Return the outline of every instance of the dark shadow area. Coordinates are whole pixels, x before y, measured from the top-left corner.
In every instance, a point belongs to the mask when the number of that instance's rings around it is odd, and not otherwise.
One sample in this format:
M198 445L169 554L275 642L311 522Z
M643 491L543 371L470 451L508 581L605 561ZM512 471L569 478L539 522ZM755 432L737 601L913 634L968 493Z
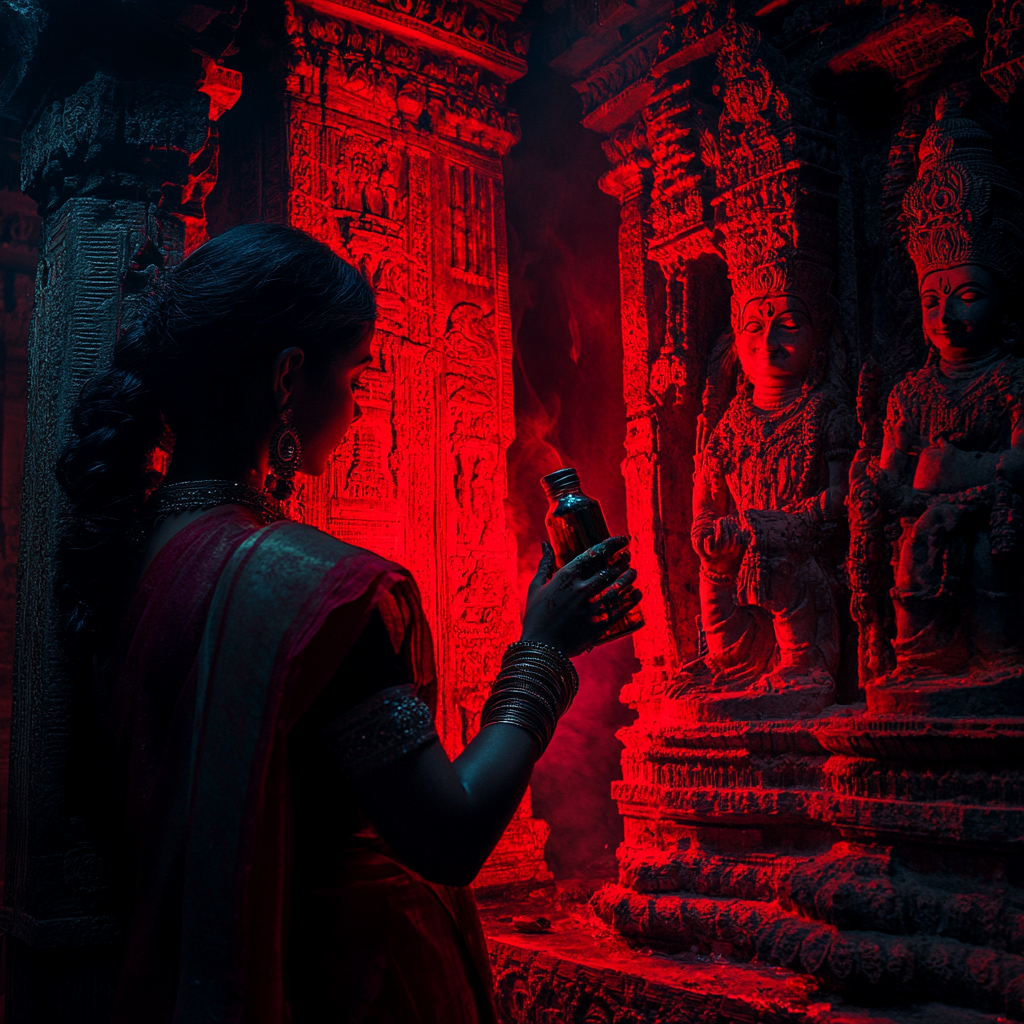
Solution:
M508 453L509 486L508 517L517 540L520 587L524 591L539 559L546 503L538 478L564 464L578 467L584 490L601 501L612 533L626 533L625 492L620 468L625 434L617 245L619 203L599 190L596 181L609 168L597 135L580 126L581 102L569 83L545 67L535 67L508 91L522 122L523 138L504 161L509 244L509 286L515 343L515 389L516 439ZM608 793L611 780L619 777L620 745L613 734L634 715L618 702L618 692L636 666L630 640L603 646L578 661L582 690L534 775L534 810L553 827L545 858L557 877L615 872L614 852L622 836L622 822Z

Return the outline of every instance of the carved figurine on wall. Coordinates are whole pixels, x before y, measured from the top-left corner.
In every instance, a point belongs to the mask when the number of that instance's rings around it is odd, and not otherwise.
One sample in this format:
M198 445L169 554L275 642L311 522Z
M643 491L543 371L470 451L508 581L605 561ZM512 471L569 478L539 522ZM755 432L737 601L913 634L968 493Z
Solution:
M834 702L836 673L839 663L838 564L842 557L847 473L855 442L853 418L842 390L828 378L829 352L833 337L835 303L827 290L832 275L819 264L800 259L776 257L767 261L751 258L743 275L735 274L732 305L733 351L726 360L737 358L741 367L735 395L697 452L692 540L700 559L701 619L708 652L701 662L684 670L676 695L686 695L700 719L802 717L815 714ZM711 428L714 401L708 401L728 373L712 373L705 399L705 426Z
M881 712L1024 714L1021 614L1024 610L1020 558L1022 523L1020 496L1024 482L1024 363L1015 352L1020 341L1011 302L1021 295L1024 248L1024 206L1019 192L993 157L992 139L951 100L942 99L919 150L919 176L903 198L907 245L918 275L924 333L933 350L927 366L901 380L890 394L877 465L871 466L871 445L863 445L854 468L854 489L873 483L877 504L886 510L892 540L895 670L880 678L862 680L868 687L869 711ZM955 679L969 686L949 686Z

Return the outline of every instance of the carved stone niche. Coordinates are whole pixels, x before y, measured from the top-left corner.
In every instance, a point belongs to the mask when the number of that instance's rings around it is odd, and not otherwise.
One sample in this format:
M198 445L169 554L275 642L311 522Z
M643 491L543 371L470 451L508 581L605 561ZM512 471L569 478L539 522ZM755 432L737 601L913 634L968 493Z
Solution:
M1024 1010L1024 958L1020 840L1024 823L1024 658L1020 649L1021 507L1020 401L1024 393L1015 310L1024 239L1020 192L996 160L991 137L961 111L958 96L943 94L917 151L918 177L904 193L901 232L917 270L924 332L933 349L926 365L896 383L884 413L879 402L880 368L870 363L862 372L858 408L863 437L850 474L852 610L860 631L859 672L867 697L867 712L821 724L816 738L833 755L823 769L834 821L844 835L888 843L902 864L950 895L903 902L889 932L921 935L906 944L959 940L945 955L962 988L948 1000L998 1010L1018 1019ZM953 907L972 908L974 928L952 922Z
M623 780L612 785L626 824L618 884L598 891L591 904L600 917L633 942L678 956L692 949L778 965L815 979L823 988L873 1002L940 1001L1019 1017L1024 1011L1024 908L1019 841L1024 820L1024 778L1015 746L1024 735L1024 720L940 717L935 708L956 702L949 679L927 683L885 673L897 659L874 653L879 679L866 678L869 705L833 703L831 688L776 685L775 667L783 663L777 631L757 593L736 586L752 548L743 546L717 593L700 594L706 649L669 684L640 678L622 693L641 713L636 723L624 731ZM697 9L667 32L645 118L648 152L662 147L652 169L648 255L664 263L669 281L686 276L693 252L716 245L726 259L733 290L733 332L743 331L745 308L776 317L786 295L801 296L812 323L832 318L829 284L836 242L836 149L777 56L753 30ZM833 650L821 661L845 701L857 698L850 676L857 654L844 571L848 529L840 511L844 482L829 473L798 499L826 514L817 518L814 542L785 529L787 513L769 498L737 509L737 525L764 548L778 536L778 548L762 564L763 582L783 592L811 556L822 570L827 598L816 601L816 628L831 617ZM698 343L650 358L652 392L669 367L679 385L706 381L699 453L728 426L730 443L711 450L728 475L757 465L762 435L750 415L754 389L742 379L728 334L697 360ZM765 496L791 482L779 465L850 460L856 442L844 340L830 325L816 349L841 426L833 441L804 427L765 459L757 482ZM865 606L876 608L890 555L885 502L873 521L862 476L878 487L877 465L854 476L849 512L855 527L850 571L864 666ZM964 500L989 503L1001 537L1015 538L1019 513L1009 480L1016 464L1006 458L1002 484ZM708 614L717 599L769 628L737 633L732 664ZM865 374L857 407L866 426L878 373ZM858 466L881 445L881 417L866 431ZM702 92L700 60L716 61L717 91ZM936 132L921 154L923 176L944 146ZM979 137L960 124L958 141L978 160ZM1014 402L1007 399L1005 441L1015 438ZM919 216L918 190L907 196L908 216ZM694 21L704 25L711 41L694 40ZM701 541L700 502L695 502L694 537ZM980 679L963 681L980 701ZM855 559L879 557L867 569ZM987 715L998 714L989 693Z
M895 384L883 420L872 393L871 369L864 376L860 405L864 436L851 476L856 514L854 553L855 607L863 641L860 668L870 715L984 718L1024 717L1024 654L1019 627L1024 595L1020 582L1022 534L1024 364L1017 353L1019 330L1015 306L1024 252L1024 212L1016 186L995 160L990 136L961 112L953 96L943 96L918 152L919 175L903 197L905 239L918 273L924 331L932 349L928 364ZM878 585L891 575L890 601L877 600Z

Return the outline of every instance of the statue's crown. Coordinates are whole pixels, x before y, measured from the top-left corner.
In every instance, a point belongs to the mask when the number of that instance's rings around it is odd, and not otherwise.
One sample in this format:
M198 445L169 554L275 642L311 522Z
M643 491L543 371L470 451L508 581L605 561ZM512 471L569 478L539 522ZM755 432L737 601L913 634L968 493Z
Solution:
M1017 281L1024 255L1024 213L1020 195L1005 169L996 162L991 136L976 122L962 115L956 99L942 97L937 105L935 122L929 127L919 148L919 170L916 182L907 190L903 200L903 215L908 251L915 264L919 281L932 271L975 263L995 272L1007 281Z
M734 321L749 300L769 295L794 294L802 298L814 318L822 324L831 316L833 304L829 292L833 276L830 256L821 245L815 246L804 239L795 218L775 215L770 211L758 210L753 217L731 219L720 225L720 250L727 263L732 288Z
M819 312L818 306L824 306L833 276L830 270L820 262L803 258L795 252L769 250L735 263L730 268L734 299L740 309L751 299L778 294L794 294L803 298L814 314Z

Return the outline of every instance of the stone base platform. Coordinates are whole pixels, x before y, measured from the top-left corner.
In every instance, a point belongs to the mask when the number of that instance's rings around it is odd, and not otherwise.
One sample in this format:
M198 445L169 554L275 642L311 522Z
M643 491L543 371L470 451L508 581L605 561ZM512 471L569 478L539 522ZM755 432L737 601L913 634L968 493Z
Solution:
M887 1007L858 1007L818 987L814 979L782 968L735 961L721 943L716 949L672 955L630 943L590 913L586 900L597 885L582 883L560 883L517 899L481 900L481 911L489 947L501 1024L1011 1024L1007 1017L934 1003L921 1006ZM544 926L544 920L551 924L547 930L530 933L518 929Z

